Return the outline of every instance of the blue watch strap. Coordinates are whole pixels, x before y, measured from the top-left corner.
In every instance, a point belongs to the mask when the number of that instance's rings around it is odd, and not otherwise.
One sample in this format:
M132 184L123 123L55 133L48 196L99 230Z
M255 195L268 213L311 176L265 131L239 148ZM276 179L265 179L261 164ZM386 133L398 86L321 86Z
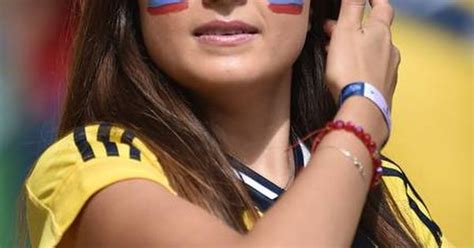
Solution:
M372 85L366 82L354 82L345 86L342 90L339 99L339 105L342 105L349 97L354 96L362 96L367 98L373 102L378 108L382 113L390 133L391 127L391 113L387 103L386 102L384 96Z

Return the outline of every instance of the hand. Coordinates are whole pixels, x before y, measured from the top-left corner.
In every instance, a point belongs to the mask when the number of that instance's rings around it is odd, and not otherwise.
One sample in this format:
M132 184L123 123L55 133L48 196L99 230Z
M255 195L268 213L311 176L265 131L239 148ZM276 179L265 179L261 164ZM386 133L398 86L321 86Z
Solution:
M370 2L372 9L368 18L364 24L362 22L366 0L342 0L342 3L338 22L331 20L325 23L325 30L331 38L329 45L327 48L328 52L326 71L326 81L331 92L337 102L341 90L346 85L355 81L367 81L376 87L385 97L388 105L391 106L392 99L396 84L398 67L400 62L400 55L398 49L392 44L390 27L394 17L394 13L393 9L387 0L371 0Z

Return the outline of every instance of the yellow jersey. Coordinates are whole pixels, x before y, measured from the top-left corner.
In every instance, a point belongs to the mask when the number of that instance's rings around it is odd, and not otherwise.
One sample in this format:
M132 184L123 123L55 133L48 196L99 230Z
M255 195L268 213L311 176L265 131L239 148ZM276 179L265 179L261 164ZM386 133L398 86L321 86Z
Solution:
M167 189L171 194L178 195L171 186L157 158L131 131L104 123L77 128L70 134L50 146L41 156L26 181L27 207L27 220L31 243L32 247L56 247L68 228L74 221L88 200L96 193L107 186L119 181L129 179L145 179L158 183ZM417 233L419 239L428 247L446 247L446 243L438 227L431 217L425 205L410 183L400 167L389 161L383 161L384 174L382 178L393 196L404 217ZM253 197L255 193L268 198L274 202L282 192L273 192L276 196L270 193L276 188L269 187L263 179L244 171L240 176L246 178L242 181L247 185L257 208L264 212L259 203L259 199ZM246 221L250 230L254 224ZM247 182L258 183L253 185Z

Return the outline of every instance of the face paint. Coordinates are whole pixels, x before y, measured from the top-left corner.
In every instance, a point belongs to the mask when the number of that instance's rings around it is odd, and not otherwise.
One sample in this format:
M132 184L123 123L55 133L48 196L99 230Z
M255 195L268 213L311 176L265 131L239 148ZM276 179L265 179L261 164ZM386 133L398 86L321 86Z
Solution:
M303 0L269 0L269 4L268 6L272 11L276 13L291 14L297 15L302 13L303 7Z
M166 14L168 13L180 11L185 9L189 6L186 0L148 0L148 12L153 15L157 15Z

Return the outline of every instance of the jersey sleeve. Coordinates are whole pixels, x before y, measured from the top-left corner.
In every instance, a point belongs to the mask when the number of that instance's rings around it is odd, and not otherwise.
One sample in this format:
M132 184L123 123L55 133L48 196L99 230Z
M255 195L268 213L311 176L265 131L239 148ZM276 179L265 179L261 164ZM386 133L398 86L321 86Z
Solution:
M176 194L170 185L167 178L154 154L130 131L104 124L76 128L74 132L57 142L45 151L37 162L26 182L27 219L32 247L55 247L88 200L96 193L111 184L128 179L143 179L152 181L161 185L173 194Z
M423 243L423 247L450 247L449 242L443 237L441 229L433 219L426 205L419 194L417 192L400 166L388 159L384 160L382 165L383 169L383 174L382 179L404 218L413 229L415 232L419 240Z

